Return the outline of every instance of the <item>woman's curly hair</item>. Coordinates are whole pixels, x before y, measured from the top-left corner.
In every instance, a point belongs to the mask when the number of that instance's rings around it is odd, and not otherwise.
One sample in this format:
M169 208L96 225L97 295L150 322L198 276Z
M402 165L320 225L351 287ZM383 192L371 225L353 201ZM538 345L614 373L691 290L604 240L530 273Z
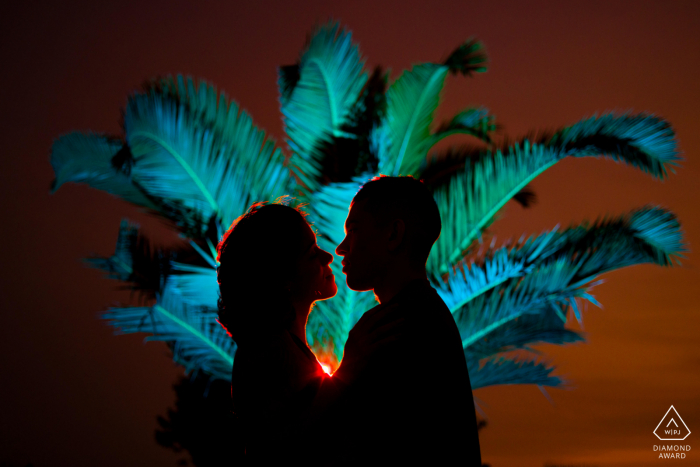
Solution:
M302 225L306 224L305 212L284 204L254 203L245 214L237 219L225 233L217 246L217 279L219 286L218 321L238 345L260 338L272 328L288 329L296 316L286 284L292 277L302 250Z

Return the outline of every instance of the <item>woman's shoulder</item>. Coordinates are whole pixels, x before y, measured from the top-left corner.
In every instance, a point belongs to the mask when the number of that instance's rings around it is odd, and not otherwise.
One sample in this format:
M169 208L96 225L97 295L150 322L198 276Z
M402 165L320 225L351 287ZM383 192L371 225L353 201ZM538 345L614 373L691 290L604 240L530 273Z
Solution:
M244 367L253 371L268 373L272 378L297 379L302 375L307 376L308 372L315 373L320 368L312 352L306 346L306 352L301 348L299 343L289 331L284 329L270 330L265 336L250 342L246 345L240 347L234 360L234 368L238 357L238 352L241 352L242 361L239 366L243 369Z

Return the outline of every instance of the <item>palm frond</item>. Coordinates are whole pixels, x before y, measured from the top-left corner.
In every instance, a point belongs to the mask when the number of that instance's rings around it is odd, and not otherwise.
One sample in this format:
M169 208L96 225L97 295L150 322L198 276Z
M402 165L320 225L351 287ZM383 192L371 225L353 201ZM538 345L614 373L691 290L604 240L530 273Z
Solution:
M599 117L594 116L562 129L555 133L546 144L551 147L557 147L561 152L574 157L603 156L633 166L658 179L664 179L668 174L668 170L674 173L681 160L674 131L668 122L651 114L640 114L636 115L607 113Z
M558 257L539 265L528 274L520 278L511 279L477 295L453 313L462 338L465 349L477 341L488 337L490 333L511 321L525 314L539 314L544 307L568 303L573 299L587 296L587 289L569 287L581 264L572 264L567 257ZM566 322L566 315L560 314L561 321Z
M534 264L523 258L515 248L502 247L496 250L491 250L482 258L461 261L450 273L438 280L431 283L453 314L468 302L480 295L512 278L521 277L533 270ZM545 236L543 243L547 241Z
M199 305L214 309L216 310L219 291L216 270L214 267L205 267L172 261L171 266L174 273L168 276L168 280L172 287L180 296L183 302L192 305Z
M495 122L495 117L489 113L488 109L482 107L478 108L468 108L458 113L450 120L442 123L431 137L431 141L427 144L431 147L446 137L456 134L464 134L473 136L489 144L492 144L491 133L497 130L497 126Z
M311 38L296 67L285 67L280 72L279 80L281 108L289 145L292 152L290 166L307 191L318 189L322 162L324 155L320 148L325 143L329 143L332 137L346 136L342 129L367 79L367 75L363 70L364 63L350 32L332 22L318 28Z
M102 315L103 319L109 320L109 324L116 328L115 334L144 332L152 335L146 337L146 341L164 341L170 344L175 361L185 367L187 373L192 370L204 371L216 379L230 380L236 346L234 342L217 321L217 314L215 310L187 305L176 291L166 283L162 292L158 296L157 303L150 307L118 308L110 308Z
M423 162L430 145L430 128L449 67L432 63L425 63L415 66L410 70L405 72L392 84L387 92L387 115L383 132L389 137L390 143L388 150L380 152L379 171L387 175L414 175Z
M333 136L329 142L322 143L318 149L323 155L321 162L321 175L319 179L321 185L326 185L330 183L349 182L357 175L366 172L376 173L378 169L378 157L372 150L371 141L372 130L379 125L386 112L385 92L387 77L380 67L376 67L350 112L346 122L341 128L343 136Z
M541 338L541 333L557 332L561 338L566 320L566 310L570 305L578 321L582 321L578 300L585 299L599 305L589 293L599 275L615 269L645 263L668 265L685 250L679 223L671 213L658 207L646 207L612 219L602 219L591 225L585 222L560 232L554 229L535 238L521 239L512 249L500 248L480 263L463 264L451 273L443 283L437 283L437 289L454 314L462 335L465 349L476 344L482 354L486 348L498 353L509 335L525 332L515 323L518 319L527 326L540 328L526 330L533 338ZM553 311L562 323L554 327L549 313ZM639 218L647 220L640 227ZM650 236L655 240L649 243L646 239ZM519 342L520 347L529 342Z
M170 259L177 253L172 250L165 250L161 248L155 248L148 239L139 234L139 225L123 219L120 225L117 242L114 254L110 257L95 256L83 259L84 264L104 271L109 279L115 279L128 284L121 288L140 292L142 297L147 299L154 298L161 288L170 273Z
M451 265L460 259L471 245L493 221L503 206L537 176L567 155L582 157L600 154L626 162L660 179L679 159L674 133L665 121L651 116L610 115L584 120L533 143L525 139L504 149L478 151L466 159L463 171L453 172L438 183L433 180L434 193L444 223L443 233L434 246L429 259L429 269L440 274L446 273Z
M667 209L657 206L641 208L633 212L629 220L629 228L634 231L637 238L644 241L647 245L653 262L663 266L671 266L674 259L679 266L680 264L679 258L685 258L684 252L689 252L688 244L684 242L679 222L675 214Z
M468 145L463 145L461 146L452 146L443 151L435 152L429 154L424 165L419 171L419 177L428 188L433 191L449 182L452 176L462 172L468 164L473 163L481 158L485 148ZM531 186L526 185L511 198L519 203L522 207L527 208L536 203L537 197Z
M453 74L461 73L465 76L471 76L472 73L481 73L486 71L487 57L482 43L474 39L469 39L456 48L445 61L444 65L448 66L450 70Z
M480 367L479 361L474 359L468 359L468 368L471 384L473 390L484 387L507 384L535 384L541 386L559 387L568 384L568 381L560 377L551 375L554 367L541 362L537 362L533 359L529 360L513 360L502 357L486 359Z
M116 196L130 203L150 209L156 209L156 205L138 186L134 184L128 175L116 169L112 163L112 159L120 153L124 147L124 143L116 138L90 133L73 132L62 136L53 143L50 157L55 176L51 184L50 193L54 193L66 182L83 183Z
M531 144L527 141L509 148L505 154L500 150L482 152L479 159L469 161L463 170L452 175L447 183L436 187L433 192L443 223L442 233L434 245L427 263L428 270L435 275L446 274L452 265L459 261L474 241L480 238L483 231L495 221L496 215L505 204L531 182L535 177L554 164L560 159L560 154L539 144Z
M233 102L227 108L223 96L216 108L215 90L202 84L204 97L183 102L173 98L168 93L160 94L155 93L134 95L130 98L125 117L126 135L134 160L131 170L132 178L152 196L180 203L186 208L196 210L206 220L218 215L227 226L254 202L274 199L284 194L288 188L289 173L283 165L283 155L265 135L252 124L252 119ZM196 106L197 111L193 113L187 109ZM211 123L212 115L216 115L215 123ZM209 115L203 121L201 115Z
M522 349L534 353L538 353L530 346L540 344L551 344L562 345L579 342L585 342L584 333L565 328L565 324L560 317L562 311L554 306L545 306L537 314L524 314L506 323L489 333L487 338L473 342L465 351L471 358L485 358L494 356L501 353Z

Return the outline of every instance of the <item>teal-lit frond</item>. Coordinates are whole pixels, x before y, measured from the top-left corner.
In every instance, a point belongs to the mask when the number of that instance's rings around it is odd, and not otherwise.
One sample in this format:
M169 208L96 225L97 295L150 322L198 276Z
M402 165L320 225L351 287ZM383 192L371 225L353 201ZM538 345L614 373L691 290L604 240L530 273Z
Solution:
M444 223L443 233L434 246L428 264L429 270L436 274L445 274L491 223L500 209L538 175L566 156L581 157L601 154L630 164L660 178L679 160L674 134L666 122L655 117L645 116L615 116L611 114L601 117L584 120L544 138L539 138L540 143L531 143L526 139L512 145L505 150L482 150L471 156L461 171L449 172L449 177L433 190ZM429 163L425 170L431 169Z
M212 128L224 127L227 131L223 133L204 126L188 110L189 106L170 97L153 93L131 96L125 117L126 135L134 161L131 171L132 178L151 195L181 203L184 207L196 210L206 220L215 215L220 217L224 225L228 225L254 202L274 199L284 194L288 188L289 173L283 165L283 154L266 140L263 132L254 127L249 116L233 102L227 109L226 119Z
M525 241L524 236L513 246L505 246L490 252L487 256L478 260L462 261L441 280L434 281L433 285L453 313L476 296L485 292L512 278L520 277L532 271L535 265L556 255L566 255L572 263L577 261L581 264L572 286L577 287L594 279L597 275L631 265L649 263L660 265L671 265L673 258L680 264L678 258L684 257L682 253L686 251L679 222L673 213L659 207L644 207L622 216L601 219L591 224L587 221L559 232L557 227L536 237L531 236Z
M430 63L424 63L413 67L410 71L405 71L387 90L387 103L386 130L383 130L390 139L389 150L380 152L379 171L387 175L414 175L425 158L430 144L430 128L435 110L439 103L440 93L443 87L445 78L449 70L447 66Z
M95 256L83 259L83 262L92 267L104 271L109 278L118 280L126 284L120 288L133 290L141 293L142 297L149 298L154 298L163 285L170 272L170 262L172 257L177 254L177 250L166 250L154 247L148 239L139 234L139 225L122 218L114 254L110 257Z
M433 247L426 266L432 275L441 275L447 273L452 265L459 261L474 241L480 238L483 231L493 222L498 211L516 194L538 175L561 159L560 154L541 145L524 142L510 147L505 154L500 150L484 152L480 159L470 161L464 169L452 175L447 183L436 188L433 193L443 222L442 233Z
M467 360L471 384L473 390L484 387L507 384L535 384L541 386L557 387L568 384L568 381L560 377L551 375L555 367L533 360L513 360L502 357L497 357L482 361L479 367L479 360L471 359Z
M488 358L504 352L522 349L529 352L538 353L531 346L541 344L551 344L562 345L585 341L583 333L566 328L564 323L560 317L562 310L553 306L544 306L537 314L524 314L506 323L489 333L487 339L476 340L464 351L470 356L467 358Z
M126 219L122 219L120 224L115 252L111 257L101 257L97 256L83 259L83 262L91 267L104 271L108 278L127 282L133 277L135 257L134 246L138 237L138 232L139 224L131 223Z
M217 279L216 269L212 267L195 266L183 263L171 261L172 272L177 272L168 276L168 281L173 288L181 297L184 302L193 305L205 306L216 310L219 290Z
M491 133L496 131L497 127L494 116L489 113L488 109L482 107L478 108L468 108L458 113L450 120L445 122L436 130L428 144L429 149L442 139L455 134L464 134L473 136L487 143L491 144Z
M470 76L474 73L481 73L486 71L487 57L482 43L474 39L469 39L456 48L445 61L444 65L448 66L451 72L455 74L460 73L466 76Z
M683 240L680 224L675 214L665 208L657 207L648 207L632 212L629 221L629 226L640 240L644 241L649 246L648 250L654 263L665 266L672 266L672 258L680 265L678 258L685 258L684 253L689 251L686 244Z
M522 315L539 313L543 307L559 303L566 303L575 298L583 297L586 290L572 287L570 285L580 265L571 263L567 257L559 257L540 264L529 273L521 278L512 279L498 285L475 297L453 313L461 335L464 349L468 348L472 343L485 338L493 331ZM561 314L562 321L566 322L566 316Z
M662 179L668 175L668 169L675 174L674 166L678 166L681 160L674 131L668 122L656 116L644 114L635 115L625 114L619 115L608 113L599 117L593 116L556 132L546 144L559 149L572 157L604 156L640 169L658 179Z
M116 328L115 334L123 334L141 332L151 334L146 340L166 341L170 344L174 360L185 367L186 371L200 370L212 375L216 379L230 380L236 347L235 343L216 320L218 315L215 310L187 305L173 288L166 284L155 305L148 307L120 308L110 308L102 315L103 319L109 320L109 324Z
M342 129L367 79L367 74L363 72L364 62L359 53L357 45L352 42L352 34L333 22L318 28L312 36L304 52L294 73L280 71L279 79L281 110L284 117L285 130L288 137L287 141L292 151L290 166L308 191L318 189L321 172L321 162L324 156L320 148L325 143L329 143L334 136L344 136Z
M598 276L612 270L643 263L670 264L670 259L685 251L679 224L672 214L660 208L647 207L610 219L603 219L589 226L588 221L559 232L555 229L535 238L521 239L510 251L504 247L495 251L491 258L456 269L443 284L438 284L438 291L455 315L465 348L476 345L483 354L486 348L496 352L508 342L506 336L526 332L518 327L518 322L532 328L526 331L534 338L541 338L541 333L568 334L563 331L567 308L571 307L578 320L582 318L577 300L585 299L599 305L589 292ZM645 241L649 234L664 231L659 237L672 239L664 244ZM555 311L561 322L558 326L552 325L550 311ZM647 220L641 228L637 221L640 217ZM520 342L520 346L534 342Z
M458 311L462 306L476 297L512 278L523 276L532 270L533 264L526 261L517 254L517 250L503 247L494 251L487 257L483 258L478 262L470 261L469 263L462 261L446 277L431 283L453 314Z
M84 183L94 188L104 191L136 205L151 209L157 209L152 201L133 183L129 176L116 169L112 164L112 159L123 147L124 143L113 138L92 133L73 132L62 136L53 142L50 159L55 174L50 193L55 193L65 182Z

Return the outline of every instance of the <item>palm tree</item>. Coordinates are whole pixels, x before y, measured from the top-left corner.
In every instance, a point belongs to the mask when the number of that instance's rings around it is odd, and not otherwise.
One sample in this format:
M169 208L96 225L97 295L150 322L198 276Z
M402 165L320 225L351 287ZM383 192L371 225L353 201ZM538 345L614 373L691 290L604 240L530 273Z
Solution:
M207 82L181 76L156 78L128 98L121 136L75 132L56 139L50 159L56 174L51 193L67 182L80 182L113 194L170 222L186 242L177 250L154 249L131 222L123 220L113 256L86 258L87 262L154 302L147 306L108 309L103 315L120 333L143 332L170 345L174 360L189 370L205 372L211 379L229 380L237 346L217 323L216 245L226 228L254 202L293 195L295 202L304 204L317 229L320 247L332 252L343 237L343 224L350 201L363 182L378 174L411 175L424 180L433 193L442 217L443 230L426 263L430 281L450 308L459 328L474 389L501 384L534 384L541 388L562 386L566 381L551 374L555 367L537 358L531 346L539 343L564 344L585 340L582 334L566 327L569 309L580 322L583 301L599 304L590 293L600 274L644 262L672 267L686 250L677 216L663 207L648 205L630 212L510 241L497 248L488 246L489 228L510 199L528 207L535 196L527 185L540 174L566 157L605 157L631 165L657 179L664 179L681 160L672 128L666 121L650 114L597 114L554 131L511 141L495 142L498 126L486 108L467 108L439 125L433 121L447 73L469 76L486 71L486 56L478 40L466 40L442 62L417 64L393 81L379 67L369 74L350 32L331 22L314 30L296 64L279 68L279 97L286 135L284 150L254 124L249 114ZM374 306L373 294L349 291L336 261L332 264L340 290L335 298L318 303L308 320L307 339L320 361L336 368L348 333L364 311ZM457 133L473 136L476 145L435 152L434 144Z

